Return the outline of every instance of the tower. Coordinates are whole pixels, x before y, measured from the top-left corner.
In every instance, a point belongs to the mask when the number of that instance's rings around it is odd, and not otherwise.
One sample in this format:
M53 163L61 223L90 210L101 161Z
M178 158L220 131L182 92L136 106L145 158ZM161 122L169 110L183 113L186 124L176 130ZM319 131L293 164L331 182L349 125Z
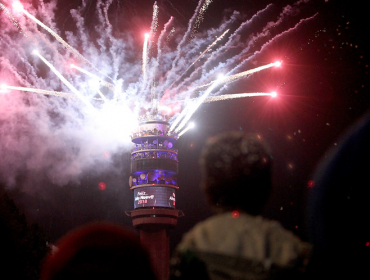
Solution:
M135 146L131 153L131 174L129 180L130 189L134 192L134 210L126 213L132 218L133 226L139 230L141 243L148 248L151 260L153 264L158 279L163 280L168 280L169 276L169 262L170 258L169 237L169 230L176 226L178 217L183 215L181 210L175 210L176 200L177 180L178 168L177 149L174 148L178 136L169 132L169 124L165 116L153 113L141 117L139 120L139 126L137 131L133 133L131 139Z

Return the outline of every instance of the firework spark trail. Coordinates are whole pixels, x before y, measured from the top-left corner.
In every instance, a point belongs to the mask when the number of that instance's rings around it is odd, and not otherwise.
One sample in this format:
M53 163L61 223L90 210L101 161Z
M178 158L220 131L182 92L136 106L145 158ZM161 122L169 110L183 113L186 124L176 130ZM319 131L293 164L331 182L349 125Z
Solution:
M206 53L219 41L228 33L229 29L227 29L223 34L219 36L216 40L203 51L198 58L195 59L190 65L183 73L183 74L178 77L177 80L176 80L170 85L169 89L171 89L173 85L177 83L189 70L192 66L202 58L205 54Z
M112 29L112 25L110 23L108 16L108 10L110 6L113 2L113 0L110 0L106 2L103 8L104 15L105 21L105 23L108 29L109 29L109 33L111 33Z
M231 17L227 21L220 25L217 29L212 32L208 32L208 37L206 38L207 42L212 38L212 39L217 35L219 34L237 20L239 13L239 12L234 11ZM176 86L176 88L175 92L176 92L180 91L179 89L187 82L189 81L189 78L183 81L183 82ZM162 102L169 98L171 94L167 94L162 96ZM175 83L181 79L177 78L176 81L173 82L170 87L168 86L165 87L166 90L171 88ZM192 82L192 87L196 86L197 82L195 78ZM189 60L193 61L193 57L186 57L185 61ZM182 72L182 76L183 75L189 70L184 71L182 67L181 70L179 66L179 68ZM200 67L199 67L195 69L195 72L199 72L198 70L202 68ZM190 49L188 53L192 53L195 48L194 47L192 51ZM186 90L181 90L181 91L185 93L185 92L188 93L188 91ZM191 65L187 67L191 69ZM200 42L201 39L196 40ZM218 52L219 50L212 52ZM225 35L221 35L220 37L221 37ZM224 31L224 33L228 33L226 32ZM185 64L188 65L190 64Z
M96 89L98 93L101 98L101 100L102 100L106 102L107 100L103 93L101 92L99 88L96 88ZM97 98L96 100L98 100Z
M50 41L45 38L44 34L40 33L37 28L32 30L41 36L38 37L31 33L32 28L26 32L34 36L23 36L27 39L25 41L22 36L17 38L20 40L14 40L14 37L7 33L5 28L3 33L1 34L0 41L3 44L2 49L5 52L6 49L11 50L13 59L16 57L22 64L24 67L17 69L9 63L7 64L5 63L7 69L11 71L20 83L24 86L30 87L35 86L42 88L47 86L44 79L38 77L35 66L31 64L30 60L28 59L29 53L28 46L37 44L37 37L45 44L49 50L53 52L51 55L55 57L56 59L60 58L59 54L54 46ZM20 11L19 7L13 7L15 10ZM8 32L12 32L9 29Z
M203 88L207 87L215 83L217 83L220 85L233 81L239 78L241 78L254 73L257 72L267 69L274 66L278 66L282 63L280 62L275 62L273 63L272 63L255 68L242 72L229 76L227 76L223 79L221 80L217 79L210 82L206 84L192 88L192 91L199 90Z
M182 39L179 43L176 50L176 56L173 61L171 67L171 71L169 71L169 75L167 77L167 81L164 86L166 89L173 79L176 79L177 75L176 67L181 57L183 48L187 42L187 40L189 36L195 21L196 21L197 15L201 7L202 1L203 0L200 0L191 19L190 19L188 24L188 28L184 35Z
M27 79L31 78L32 77L31 75L27 77L22 77L22 75L20 75L16 68L9 60L2 57L0 57L0 61L1 65L3 68L8 70L16 79L19 83L25 85L30 86L30 84Z
M23 48L19 48L18 44L15 43L9 36L3 35L0 39L0 46L3 50L7 49L11 50L22 63L25 69L24 73L18 70L14 64L13 64L7 59L3 57L0 57L1 66L7 69L16 77L17 81L23 85L29 86L34 85L45 87L45 81L42 79L38 79L34 67L30 64L28 60L24 58L26 55Z
M249 70L242 72L229 76L223 80L223 84L224 83L230 82L250 74L261 71L265 69L272 68L270 67L277 66L276 62L275 62L273 63L272 63L265 65Z
M7 7L3 4L0 1L0 10L3 10L7 17L19 31L21 33L26 37L28 37L28 36L23 30L19 23L14 17Z
M110 47L109 50L109 51L112 56L112 60L115 62L117 59L118 61L116 52L114 52L115 48L112 46L114 46L118 43L117 42L116 38L112 35L113 29L108 17L108 10L111 5L112 5L113 1L114 0L110 0L106 2L103 9L105 22L105 27L104 25L105 32L101 32L104 34L108 37L112 45L111 49ZM114 69L114 72L117 72L117 64L114 63L113 65Z
M169 130L174 132L176 127L177 127L179 123L184 117L187 113L189 110L190 112L190 107L189 105L182 109L180 113L172 118L172 120L171 125ZM195 101L190 100L189 102L195 103Z
M228 52L238 39L239 34L250 26L253 22L262 17L274 6L270 4L263 9L259 11L255 14L248 20L242 23L230 36L227 42L216 51L218 52L213 52L210 56L204 63L201 67L197 68L193 73L180 84L176 87L179 91L184 85L191 83L193 87L196 84L200 85L205 83L204 82L216 72L227 64L230 60L224 63L220 61L220 57L224 55ZM217 62L217 66L211 70L206 70L209 66L216 62ZM239 13L234 13L230 19L235 19Z
M24 9L20 9L21 12L25 14L28 18L32 20L48 32L58 41L68 50L81 61L98 72L102 74L106 77L109 78L109 77L100 72L91 62L84 57L75 49L66 42L57 34L51 29L36 18L23 8Z
M40 54L36 51L32 52L36 55L50 68L58 77L72 92L88 107L94 110L97 110L92 105L71 83L67 81L61 73L49 62Z
M219 41L229 32L229 29L227 29L224 33L217 38L212 44L207 47L205 51L203 51L199 57L193 62L187 70L185 70L185 72L201 58L203 57L205 53L206 53Z
M75 32L71 33L73 32L66 31L66 37L68 41L72 44L76 46L78 45L82 47L85 51L85 55L87 54L91 56L91 57L97 53L91 53L89 46L91 46L91 42L89 37L88 36L88 32L85 27L85 18L83 18L81 14L86 7L82 4L81 6L75 9L70 10L70 13L76 27Z
M211 97L206 98L203 102L204 103L209 103L217 101L222 101L231 99L248 97L265 96L275 96L275 94L273 93L264 93L260 92L262 93L241 93L237 94L223 95Z
M145 92L152 90L149 88L153 85L152 84L147 82L149 79L149 81L155 79L157 67L156 66L157 62L156 62L158 59L154 61L154 65L153 66L150 72L151 77L152 78L148 79L148 73L147 66L148 68L148 62L150 58L153 54L156 43L155 40L158 24L158 13L159 11L158 6L156 1L155 0L153 7L152 24L151 22L150 32L148 35L144 35L149 39L144 42L143 55L143 87L142 91Z
M96 5L97 9L98 22L99 29L101 36L97 41L99 44L102 53L109 50L109 47L104 44L107 40L111 41L115 38L112 35L112 31L113 29L108 17L108 10L113 0L110 0L106 2L101 1L103 0L98 0Z
M67 36L68 41L73 42L73 44L79 46L85 50L85 54L87 54L91 57L99 57L99 64L103 64L106 60L110 61L106 54L107 48L105 47L106 37L112 38L112 36L109 36L111 31L109 21L107 25L106 19L102 13L100 7L103 3L99 0L96 5L97 12L98 18L100 25L97 26L97 30L101 36L95 40L101 49L99 53L92 45L91 41L88 35L89 33L85 28L84 24L85 20L81 15L86 7L87 3L83 2L81 6L76 9L70 10L70 13L76 25L76 34L68 31L65 32ZM113 82L113 79L99 70L89 62L87 65L91 67L103 76L107 78ZM116 60L109 66L116 66ZM105 70L109 67L104 67ZM110 1L106 4L109 5Z
M94 68L94 66L76 50L73 48L68 44L57 34L51 29L44 24L24 9L22 11L28 18L32 20L47 31L57 40L67 49L72 53L79 59L90 66L90 67Z
M189 130L193 128L194 126L194 124L193 123L189 123L189 125L178 134L178 139Z
M195 36L195 34L201 23L204 19L204 15L208 7L212 2L214 0L205 0L205 1L199 11L198 15L192 28L189 40L192 40Z
M91 73L84 69L73 64L72 63L70 67L76 69L92 78L100 83L104 86L110 89L114 92L115 91L115 87L114 85L107 82L106 82L99 77Z
M175 18L171 17L170 18L168 21L164 26L164 27L159 36L157 46L157 57L154 61L153 64L154 64L151 73L152 71L152 78L153 80L157 80L157 74L159 71L159 66L163 65L165 63L162 63L162 46L164 38L169 28L173 25L174 19Z
M124 56L120 52L120 46L123 42L113 36L113 28L109 20L108 11L114 0L105 1L99 0L96 5L97 7L97 14L100 25L99 23L95 29L99 32L100 36L97 40L98 45L100 46L99 53L100 61L99 59L100 68L105 61L110 61L111 63L103 67L105 69L111 69L111 72L113 72L113 78L106 75L103 75L108 78L116 84L120 67ZM116 86L111 84L107 85L110 89L115 92L119 88ZM89 45L88 40L86 40L87 44L85 45ZM107 57L109 53L111 57Z
M288 16L296 15L299 11L298 6L303 3L309 2L311 0L303 0L296 2L293 6L289 5L285 6L275 22L268 22L261 32L257 33L257 34L250 37L247 44L241 52L235 57L232 59L240 58L244 56L248 53L255 42L267 38L270 34L272 28L276 29L286 18ZM235 61L237 65L231 70L226 74L229 75L236 71L244 65L249 60L247 59L241 60L239 59ZM286 31L290 32L300 24L297 24L293 29L291 28ZM266 43L268 44L275 40L272 38ZM275 35L278 36L286 32L284 30L282 33ZM253 55L253 58L256 53L260 53L257 50ZM266 45L265 42L261 48Z
M145 34L145 37L143 46L142 63L142 68L143 84L145 87L147 72L147 68L148 50L148 46L149 34Z
M253 73L267 69L274 66L278 66L276 62L265 65L246 71L227 77L219 78L210 83L210 86L200 98L198 98L196 102L188 106L190 108L185 108L183 112L176 118L173 124L170 129L177 133L182 129L189 120L194 113L199 107L206 99L212 90L213 90L218 86L224 84ZM183 121L175 128L181 119Z
M150 34L150 40L148 46L148 52L149 56L151 53L152 55L153 49L155 46L155 40L158 24L158 18L159 8L156 1L155 0L153 7L152 24L151 23Z
M169 28L173 25L174 21L174 18L171 16L167 23L165 24L163 29L159 36L158 40L157 49L157 57L156 61L157 63L156 67L160 66L159 65L159 62L161 58L162 52L162 46L164 38L167 33ZM173 29L170 29L172 30L168 33L171 33Z
M293 27L290 28L282 32L274 37L264 44L263 45L258 52L257 52L254 54L261 53L271 42L275 41L297 29L299 26L315 18L318 14L319 13L316 13L310 17L302 19Z
M196 100L196 102L192 102L189 106L189 109L183 110L186 111L186 115L184 115L180 114L180 115L174 122L170 129L176 133L178 133L184 127L191 117L195 112L208 96L212 90L216 88L223 80L225 78L220 78L208 88L201 97ZM181 123L179 123L180 119L182 119ZM180 124L176 127L177 123L178 123Z
M295 30L301 25L311 20L316 17L318 13L317 13L312 16L304 19L302 19L293 27L289 28L289 29L282 32L271 39L262 45L259 51L254 52L253 57L263 52L264 49L268 47L271 43L281 38ZM243 72L241 73L235 74L228 77L234 77L239 78L239 74L245 73ZM239 65L238 65L230 71L229 72L228 74L234 71L241 66ZM250 60L248 59L246 59L246 60L242 62L245 63ZM221 91L226 88L224 87L223 87L219 90ZM248 71L244 71L246 72L250 71L249 69ZM235 79L231 79L231 81L233 80Z
M98 0L96 4L97 10L96 14L97 14L100 25L97 25L103 28L104 28L104 32L101 33L101 37L98 41L99 45L101 48L102 52L107 51L108 49L104 44L105 41L107 37L110 39L112 38L111 33L113 29L108 17L108 10L111 4L112 4L112 0L110 0L105 3L101 0Z
M53 17L53 13L50 13L50 10L56 9L57 3L57 1L51 1L48 3L44 3L43 1L39 1L39 8L37 8L37 12L33 13L35 14L39 14L41 18L42 16L43 22L43 24L47 26L56 33L60 32L57 27L56 22L55 22ZM21 10L24 9L23 5L21 4L20 3Z
M166 38L166 41L169 42L174 35L174 34L176 30L174 26L169 33Z
M76 99L78 99L75 95L68 93L64 92L60 92L54 91L44 90L33 88L20 87L5 85L1 85L1 89L4 90L16 90L20 91L37 93L47 95L51 95L65 98L78 100Z
M285 8L278 19L275 23L270 23L264 28L262 32L252 38L249 42L247 47L238 54L231 58L227 60L224 64L220 63L218 67L214 67L212 71L206 71L207 64L212 62L212 54L211 56L198 71L202 70L203 72L202 78L198 82L202 81L207 77L211 75L225 65L237 64L236 66L227 72L226 76L229 76L229 79L224 81L226 82L224 83L232 81L243 76L251 74L250 70L230 76L234 72L250 60L248 59L241 60L240 58L244 56L249 50L250 45L254 41L261 38L266 36L269 32L269 28L278 24L282 22L283 17L292 13L292 9ZM311 17L304 19L300 20L295 26L284 31L274 37L262 45L259 51L255 51L251 57L255 57L256 55L262 52L264 48L277 39L284 35L289 33L298 27L302 23L315 17L316 14ZM251 23L253 19L257 18L260 13L268 11L271 6L269 4L266 8L260 11L249 20L240 26L236 32L230 37L229 42L225 44L222 48L225 49L232 41L232 37L242 30L247 24ZM222 51L221 50L216 53L217 59ZM213 82L205 84L207 85L200 86L201 88L208 85ZM220 91L226 88L225 87L221 87ZM188 80L191 78L193 77L189 77ZM183 84L186 82L188 81L184 81Z

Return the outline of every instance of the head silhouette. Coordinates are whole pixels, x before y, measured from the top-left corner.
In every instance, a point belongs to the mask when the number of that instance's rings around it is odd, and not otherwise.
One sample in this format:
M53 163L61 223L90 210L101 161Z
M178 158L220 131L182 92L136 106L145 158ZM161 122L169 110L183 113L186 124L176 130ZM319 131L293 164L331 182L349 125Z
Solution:
M226 211L238 209L254 215L260 214L271 192L271 157L267 145L257 135L240 132L226 132L208 140L203 150L200 161L202 169L202 185L209 203L215 210Z
M82 279L155 279L154 275L151 269L147 253L141 246L138 238L135 233L123 227L109 223L103 222L97 222L88 224L71 231L61 238L57 244L57 250L46 258L41 275L41 280Z

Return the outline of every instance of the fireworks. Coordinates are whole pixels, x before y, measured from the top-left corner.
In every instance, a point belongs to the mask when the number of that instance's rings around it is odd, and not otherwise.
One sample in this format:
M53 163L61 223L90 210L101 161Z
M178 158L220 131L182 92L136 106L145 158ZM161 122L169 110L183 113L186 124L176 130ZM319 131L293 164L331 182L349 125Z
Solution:
M159 8L156 2L155 2L153 6L153 14L152 18L151 33L151 38L150 45L149 49L151 53L151 49L154 48L155 44L155 39L158 26L158 8Z
M33 54L39 57L58 77L75 95L87 106L95 109L89 102L71 83L67 81L63 75L49 62L36 50L35 51L34 49Z
M212 2L209 0L205 1L200 1L196 9L193 17L189 22L189 26L178 46L176 51L171 53L163 54L161 48L162 39L166 34L166 32L162 32L158 44L158 57L149 57L153 54L150 50L155 44L154 40L158 24L158 16L159 10L156 2L154 3L151 30L151 34L145 34L142 57L141 86L133 85L136 90L137 97L130 96L131 98L140 100L140 96L144 93L152 90L148 87L152 86L159 75L168 78L158 87L157 92L168 92L172 95L175 89L175 94L179 95L189 94L196 89L204 88L210 85L216 81L209 81L216 71L225 71L225 69L235 66L229 70L229 74L246 61L241 60L244 53L244 49L241 53L235 55L227 60L225 68L225 62L218 62L219 66L215 67L212 71L205 72L207 64L215 62L215 54L220 55L226 55L228 51L227 47L231 45L237 35L244 27L252 22L254 17L271 7L271 4L255 15L252 19L242 23L238 29L230 36L226 44L218 50L213 50L229 31L229 29L223 30L221 34L207 47L187 66L180 55L187 47L184 39L189 37L194 38L195 32L199 27L204 18L204 13ZM49 33L69 51L74 57L83 62L91 68L101 73L90 61L80 54L77 50L67 43L54 31L28 12L18 1L13 6L17 11L21 12ZM277 65L275 62L267 65L228 76L221 83L228 83L251 74ZM56 68L52 68L51 64L47 64L46 59L42 59L70 90L74 93L86 104L88 104L82 94L61 76L61 74L57 74ZM115 85L104 81L97 76L78 66L72 66L90 77L100 82L100 84L111 89L114 93L117 89ZM174 56L171 67L166 67L170 70L163 74L160 60L168 57L168 55ZM184 77L192 68L196 67L196 63L205 56L208 52L212 52L210 56L206 61L204 65L199 67L188 77ZM211 38L215 32L218 32L228 24L232 23L235 19L231 18L212 33L210 31L207 37L202 39L205 42ZM100 16L102 23L110 26L107 11L110 4L106 4L104 8L104 17ZM167 41L169 36L173 36L175 28L173 28L167 31ZM108 102L108 100L102 96L102 92L98 89L96 90L104 101ZM200 71L204 74L197 78L192 75ZM178 85L171 91L171 87L183 79L182 83ZM163 30L166 31L167 27L172 24L172 17ZM106 39L113 41L110 33ZM161 101L165 103L166 98L163 95ZM2 3L2 10L7 9ZM193 50L189 50L190 55L193 55ZM207 95L208 89L202 95ZM199 100L205 100L204 96ZM119 93L123 90L118 89ZM123 93L123 96L128 95ZM182 69L186 66L185 70Z
M272 63L262 66L249 70L236 74L230 76L226 78L225 79L223 82L228 82L241 78L245 76L250 75L256 72L261 71L265 69L267 69L271 67L280 67L281 63L282 62L275 62L273 63Z
M174 26L170 31L167 36L166 40L168 43L173 36L176 30Z
M204 100L204 103L208 103L218 101L228 100L238 98L252 97L261 96L267 96L276 97L277 95L276 91L271 93L244 93L225 95L217 96L213 97L209 97Z
M192 103L185 108L183 112L184 112L184 114L179 116L175 121L170 128L170 130L172 130L177 133L184 127L194 113L204 101L212 91L214 89L221 83L223 82L224 78L225 77L221 76L214 82L196 102ZM181 120L182 118L182 120L176 128L177 123Z
M222 34L222 35L218 37L217 38L206 50L202 52L198 58L193 62L190 65L184 72L169 88L173 88L171 87L178 82L189 69L205 55L212 47L216 45L216 43L222 39L226 34L227 32L228 34L229 29Z
M104 86L110 89L114 92L115 90L115 86L112 84L100 79L99 77L91 73L84 69L73 64L71 64L70 67L76 69L92 78L100 83Z
M16 7L17 10L23 12L28 18L32 20L48 32L57 40L67 49L75 56L79 59L87 64L88 66L92 67L94 66L77 51L67 43L56 33L51 29L36 18L24 9L22 5L19 3Z
M0 92L5 92L8 90L15 90L27 92L33 92L41 94L50 95L66 98L71 99L79 99L74 95L69 93L61 92L50 91L37 89L33 88L29 88L21 87L9 86L4 84L0 86Z
M190 122L187 127L178 134L178 138L179 138L184 134L190 129L194 128L195 126L196 125L192 122Z
M21 33L23 32L21 27L18 22L11 13L8 8L6 8L1 2L0 4L0 10L4 11L4 12L8 18L19 31ZM26 34L23 35L27 36Z
M147 64L148 52L148 44L149 34L145 34L144 47L143 46L142 65L143 81L144 85L146 81Z
M200 29L212 0L200 0L186 27L178 25L175 18L161 14L157 2L154 3L150 32L143 38L136 35L143 31L134 30L125 34L114 30L110 10L115 1L97 1L93 18L94 28L87 27L85 13L93 10L91 1L82 1L81 6L70 10L68 24L75 25L64 30L55 21L55 3L28 4L4 0L0 4L0 50L0 72L2 81L10 86L2 86L0 98L14 90L39 93L34 95L28 95L30 106L23 106L23 99L14 94L20 104L2 102L0 109L6 110L7 106L14 106L14 112L19 108L25 108L22 116L34 125L32 137L38 137L37 124L48 130L48 136L58 132L60 143L54 141L50 146L63 151L64 142L73 141L73 149L67 158L71 166L81 166L70 171L70 175L85 168L87 163L80 163L83 156L90 157L107 152L113 153L127 143L134 121L144 111L157 112L168 115L171 131L183 135L188 129L188 123L194 113L203 103L237 98L272 95L268 93L244 93L236 94L229 89L241 80L258 71L277 66L282 62L264 65L260 57L275 40L288 34L303 22L312 18L303 19L291 27L283 27L276 35L271 29L277 30L284 18L290 16L287 9L283 9L274 23L266 16L273 10L271 3L246 20L238 11L224 17L218 26L207 30ZM54 125L49 113L63 115L61 124ZM42 108L35 109L36 114L26 113L33 109L32 104L42 104ZM265 26L254 29L254 25L264 21ZM45 99L41 94L62 97ZM71 127L78 132L71 136ZM38 113L45 117L35 120ZM299 1L295 8L307 1ZM217 79L218 74L224 74L223 78ZM13 164L15 169L23 164ZM20 133L15 129L14 138ZM36 47L39 51L31 54ZM7 115L9 122L14 119ZM257 68L249 69L252 64ZM142 48L142 55L137 51Z
M195 34L201 23L204 19L204 15L208 7L212 2L212 0L205 0L203 4L200 8L198 13L196 13L197 16L194 24L191 31L190 38L191 39L193 39L195 36ZM199 5L200 5L202 1L199 1Z

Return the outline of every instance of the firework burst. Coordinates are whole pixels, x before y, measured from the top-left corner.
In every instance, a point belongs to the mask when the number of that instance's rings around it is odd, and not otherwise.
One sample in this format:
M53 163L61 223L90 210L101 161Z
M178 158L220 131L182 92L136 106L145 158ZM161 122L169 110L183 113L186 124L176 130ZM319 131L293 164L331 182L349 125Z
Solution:
M56 0L33 6L27 2L23 3L3 0L0 4L0 47L3 51L0 57L0 83L6 83L0 94L0 111L8 111L0 117L1 128L0 133L2 142L7 144L0 151L3 161L0 167L6 171L2 176L13 184L19 171L24 169L25 163L29 168L29 173L47 169L46 176L52 178L59 177L61 184L77 177L94 164L106 161L101 155L107 152L111 154L130 143L129 135L137 123L138 115L144 110L168 115L172 130L181 135L192 115L202 103L249 96L258 96L270 94L248 94L232 96L225 86L251 74L278 65L258 63L258 58L267 46L314 16L302 19L292 26L272 36L270 30L279 26L290 13L291 7L285 7L274 23L269 18L261 30L255 30L244 40L245 34L272 9L273 5L268 5L246 20L238 11L233 13L216 27L208 30L199 31L207 10L213 1L200 0L186 28L177 25L174 18L170 17L160 32L160 10L156 2L153 7L152 23L148 37L132 36L132 32L125 34L116 33L110 21L109 8L114 5L114 1L96 1L93 31L87 28L84 13L90 8L91 2L85 1L77 8L69 11L75 26L73 31L59 29L55 20ZM28 128L18 127L15 119L21 117ZM249 70L243 70L252 61L260 66ZM298 1L293 8L297 9L307 1ZM139 43L142 49L141 59L137 54ZM219 74L225 75L222 79L217 79ZM39 139L43 139L44 145L40 145ZM180 107L180 111L172 110ZM32 54L33 49L39 50Z

